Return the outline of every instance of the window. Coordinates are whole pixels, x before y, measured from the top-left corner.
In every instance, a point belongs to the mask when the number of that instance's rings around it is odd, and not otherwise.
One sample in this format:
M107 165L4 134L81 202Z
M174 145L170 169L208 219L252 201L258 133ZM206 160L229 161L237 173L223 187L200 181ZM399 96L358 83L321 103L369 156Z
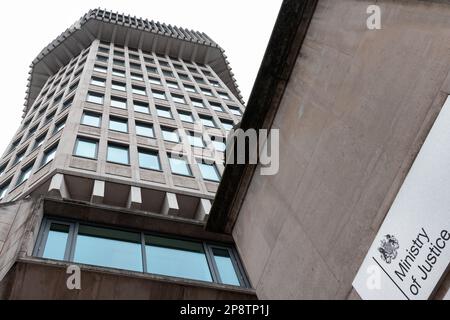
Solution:
M38 125L35 125L35 126L29 129L28 133L27 138L30 137L36 132Z
M179 95L172 94L173 101L177 103L184 104L186 104L186 102L183 96Z
M115 67L112 71L112 75L120 77L125 77L125 71L119 69L115 69Z
M84 111L82 116L81 123L81 124L89 126L98 127L100 127L101 119L101 115L96 113L88 112Z
M230 100L230 98L228 94L223 92L218 92L218 95L222 98L228 100Z
M111 89L112 87L112 89L125 92L126 91L126 87L125 83L120 82L116 81L112 81Z
M76 142L75 147L74 155L82 157L94 159L97 157L98 141L92 139L84 138L77 138Z
M148 137L152 137L153 139L154 135L153 127L151 124L147 124L142 122L136 122L136 134L142 136Z
M166 100L166 96L164 92L158 91L154 91L152 92L153 98L158 99Z
M156 106L157 114L158 116L166 118L173 118L171 113L170 108L165 107L161 106Z
M33 167L34 163L32 163L26 166L27 167L22 168L20 174L18 178L17 185L19 185L27 181L31 174Z
M39 147L44 143L46 136L47 132L46 132L42 134L37 138L36 138L33 148L33 150Z
M179 89L179 87L177 83L172 81L166 81L168 87L176 89Z
M136 63L130 63L130 68L137 70L140 70L141 69L141 65Z
M54 132L52 133L56 133L62 130L65 126L66 119L64 119L55 124Z
M7 182L0 186L0 200L2 200L6 195L7 194L10 182Z
M172 173L182 175L188 176L192 176L192 175L189 164L188 164L186 159L177 157L172 157L169 155L169 162L171 170Z
M44 122L44 125L49 123L50 122L52 121L55 116L56 110L53 111L46 115Z
M101 55L97 55L96 60L97 58L97 61L105 63L108 61L108 57Z
M219 112L224 112L223 108L220 104L212 102L209 102L211 106L212 109Z
M92 85L94 85L104 87L106 82L106 80L98 77L92 77L90 83Z
M113 52L115 56L122 57L124 57L124 52L118 50L114 50L114 52Z
M170 70L162 69L163 74L167 77L174 77L174 75Z
M146 96L146 92L144 87L137 86L133 85L132 88L132 92L135 94L142 95Z
M161 127L163 139L167 141L174 142L179 142L180 140L179 136L177 132L177 129L167 128L168 127L163 127L162 129Z
M125 61L120 59L113 59L113 64L115 65L124 67L125 65Z
M210 83L215 87L220 87L220 86L219 82L218 82L214 80L209 80Z
M153 77L149 77L149 82L152 84L161 85L161 80L159 78Z
M44 152L44 154L41 165L42 166L46 165L48 163L53 160L56 153L57 147L57 145L54 145L54 146L48 149Z
M157 274L206 281L212 282L212 278L202 243L175 239L164 238L156 236L145 236L145 249L147 261L148 272Z
M186 91L190 92L195 93L197 92L194 86L184 84L184 87Z
M127 107L127 100L124 98L119 97L111 96L111 106L117 108L122 109L126 109Z
M192 132L188 132L187 136L188 142L189 142L191 146L196 147L202 148L205 147L205 144L203 139L201 135L196 135L196 134Z
M133 72L130 74L131 78L131 79L141 81L143 81L143 77L142 74L137 73L133 73Z
M89 224L75 221L60 221L44 217L33 255L44 258L79 263L162 275L239 286L248 287L248 283L241 271L241 266L234 249L229 246L215 244L183 238L174 238L160 234L156 235L130 230L120 230L116 228Z
M169 67L169 63L165 61L161 60L158 60L159 64L162 66L164 66Z
M155 67L148 66L147 65L146 70L151 73L155 73L156 75L157 71L157 68Z
M233 129L234 125L232 121L231 121L220 119L220 121L222 125L225 129L227 131L229 131Z
M202 88L200 88L203 94L207 95L208 96L213 96L212 91L208 89Z
M226 143L225 143L223 138L220 137L220 138L212 136L211 139L214 149L218 151L224 152L226 149Z
M1 177L4 173L7 166L7 163L3 165L0 167L0 175Z
M23 137L20 137L16 139L12 144L10 149L10 153L12 151L19 145L22 138Z
M143 113L149 114L150 113L149 106L147 103L138 101L133 101L134 109L134 111L138 112Z
M199 83L205 83L205 82L202 78L198 77L194 77L194 80ZM203 89L202 90L203 92Z
M128 147L121 145L113 143L108 143L107 157L107 161L116 163L121 164L129 164L129 152Z
M63 102L63 109L65 109L71 107L73 103L74 97L73 95L72 97L71 97Z
M201 122L204 126L211 127L216 127L216 126L212 118L208 116L202 115L199 116Z
M189 78L187 74L183 73L178 73L179 78L185 80L189 80Z
M106 73L107 71L107 67L99 65L94 65L94 71L102 73Z
M193 123L194 121L191 113L186 111L178 111L179 116L181 120L182 121L190 123Z
M129 58L135 60L139 60L139 56L135 54L129 53Z
M203 179L212 181L219 182L220 181L220 177L217 169L215 164L210 164L202 162L199 162L198 165L202 175Z
M14 165L20 162L24 159L24 154L25 156L26 149L22 150L24 151L19 152L16 156L14 161L13 164Z
M144 61L148 63L154 63L154 59L153 58L144 56Z
M141 168L156 170L161 170L158 154L156 151L145 150L143 149L138 149L139 160L139 164Z
M104 95L96 92L93 92L89 91L87 97L87 101L92 103L99 104L103 104L104 100Z
M200 100L192 98L191 99L192 105L196 107L203 108L205 107L204 103Z
M109 48L101 47L100 48L99 46L98 51L104 53L109 53Z
M110 130L122 132L127 133L128 131L128 122L127 120L123 118L115 117L110 116L109 123L109 128Z
M241 110L237 107L233 106L228 106L228 107L230 110L230 112L238 116L241 116L242 114Z

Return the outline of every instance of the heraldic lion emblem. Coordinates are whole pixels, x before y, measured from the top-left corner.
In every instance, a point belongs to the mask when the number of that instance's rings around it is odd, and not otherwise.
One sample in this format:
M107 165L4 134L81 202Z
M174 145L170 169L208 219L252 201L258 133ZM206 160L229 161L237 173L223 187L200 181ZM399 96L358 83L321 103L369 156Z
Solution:
M397 251L399 248L399 243L395 236L387 234L381 241L381 244L378 250L381 254L381 258L387 263L390 264L397 256Z

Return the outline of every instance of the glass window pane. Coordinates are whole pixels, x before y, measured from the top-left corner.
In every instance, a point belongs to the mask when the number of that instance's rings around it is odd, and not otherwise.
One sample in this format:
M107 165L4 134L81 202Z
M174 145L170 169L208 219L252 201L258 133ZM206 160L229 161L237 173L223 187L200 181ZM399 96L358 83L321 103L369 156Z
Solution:
M127 120L118 118L115 118L111 117L109 123L109 129L112 130L122 132L128 132L128 124Z
M99 127L100 125L100 116L96 114L90 113L83 113L82 119L81 123L84 125Z
M143 271L142 257L140 237L140 233L134 233L130 232L90 226L80 225L76 241L76 245L74 257L75 262L108 267L137 271Z
M151 125L147 124L140 123L136 123L136 134L139 135L149 137L154 137L153 127Z
M133 102L134 106L134 110L137 112L145 113L149 114L149 107L147 103L136 101Z
M139 163L140 167L148 169L159 170L161 169L158 154L154 152L139 150Z
M214 164L212 164L198 163L201 173L203 178L207 180L218 181L220 180L220 177L216 168Z
M176 130L177 129L170 129L162 128L162 133L164 140L174 142L179 142L179 136Z
M127 107L126 103L126 99L117 97L111 97L111 106L114 107L122 109L126 109Z
M204 143L203 138L200 136L196 136L192 134L188 133L187 137L190 144L190 145L194 147L198 147L203 148L205 146Z
M109 161L122 164L129 164L128 149L127 147L109 144L108 147L107 161Z
M183 112L180 111L179 114L181 121L192 123L193 122L193 118L191 113Z
M149 273L206 281L212 282L212 279L202 244L188 241L151 236L146 236L146 249L147 268Z
M200 119L201 123L205 126L211 127L215 127L215 124L213 120L211 119L213 118L205 117L206 116L201 116Z
M51 224L44 250L43 255L44 258L60 260L64 260L64 258L68 236L69 230L69 225L60 224L56 223L51 223Z
M161 107L156 107L158 116L168 118L172 118L172 115L170 109Z
M191 172L189 166L186 161L187 160L176 158L169 158L169 161L172 173L190 176L191 174Z
M97 142L91 140L79 139L78 138L76 146L75 155L90 158L95 158L96 156Z
M104 96L101 94L92 92L88 92L87 101L93 103L99 104L103 104L103 100Z
M222 152L226 150L226 144L224 142L220 141L212 141L214 148L218 151L222 151Z
M239 286L240 284L236 271L234 267L230 256L228 250L225 249L213 248L213 253L214 257L219 273L222 283L226 284Z
M42 161L42 165L44 165L48 163L53 160L56 153L57 147L57 146L54 147L48 150L44 153L44 156Z

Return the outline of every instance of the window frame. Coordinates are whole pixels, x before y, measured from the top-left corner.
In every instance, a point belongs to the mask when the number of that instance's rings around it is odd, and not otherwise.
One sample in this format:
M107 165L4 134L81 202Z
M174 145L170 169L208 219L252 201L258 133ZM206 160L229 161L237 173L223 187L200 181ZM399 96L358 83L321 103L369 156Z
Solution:
M77 136L75 142L73 151L72 155L78 157L86 159L97 160L98 156L99 146L99 140L94 139L92 138L81 136ZM76 153L80 140L82 140L86 142L95 143L95 148L94 157L89 157L81 155L79 155Z
M175 279L181 279L185 281L198 281L202 283L210 283L242 288L251 288L248 276L239 257L235 247L230 244L207 240L157 232L140 230L85 221L76 220L68 218L61 218L44 214L32 253L33 256L42 259L47 259L53 261L63 261L67 263L74 263L74 258L77 241L78 232L80 225L107 229L109 230L130 232L135 233L140 235L140 240L141 252L140 256L142 264L142 271L130 271L134 272L159 276L167 277ZM148 243L144 240L146 236L153 236L173 240L180 240L200 244L203 250L204 256L211 275L211 281L200 280L189 278L185 278L169 275L161 275L148 272L146 247ZM47 258L43 257L47 242L50 229L53 223L68 226L67 239L63 260ZM235 273L240 285L223 284L214 254L214 249L224 250L227 251ZM114 267L93 265L92 266L108 269L118 269Z

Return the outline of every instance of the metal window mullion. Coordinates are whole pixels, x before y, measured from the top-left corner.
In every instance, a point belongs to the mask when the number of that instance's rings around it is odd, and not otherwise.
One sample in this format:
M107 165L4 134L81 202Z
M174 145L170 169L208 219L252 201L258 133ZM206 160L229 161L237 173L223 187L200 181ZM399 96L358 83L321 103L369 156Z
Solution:
M235 249L231 248L223 248L228 251L233 267L236 273L241 286L247 287L251 287L245 275L245 273L239 258L238 257L236 252Z
M42 258L45 247L47 240L50 227L51 224L48 219L44 217L42 221L40 234L38 238L37 245L35 249L34 255Z
M214 257L211 249L209 245L205 243L203 243L204 250L206 255L208 266L209 264L210 271L213 278L213 282L218 283L222 283Z
M141 251L142 255L143 271L144 273L148 273L147 262L146 255L146 251L145 236L143 232L141 232Z
M68 246L69 249L67 253L67 257L66 260L72 262L74 258L76 243L79 227L79 222L77 222L72 224L71 224L69 241Z

